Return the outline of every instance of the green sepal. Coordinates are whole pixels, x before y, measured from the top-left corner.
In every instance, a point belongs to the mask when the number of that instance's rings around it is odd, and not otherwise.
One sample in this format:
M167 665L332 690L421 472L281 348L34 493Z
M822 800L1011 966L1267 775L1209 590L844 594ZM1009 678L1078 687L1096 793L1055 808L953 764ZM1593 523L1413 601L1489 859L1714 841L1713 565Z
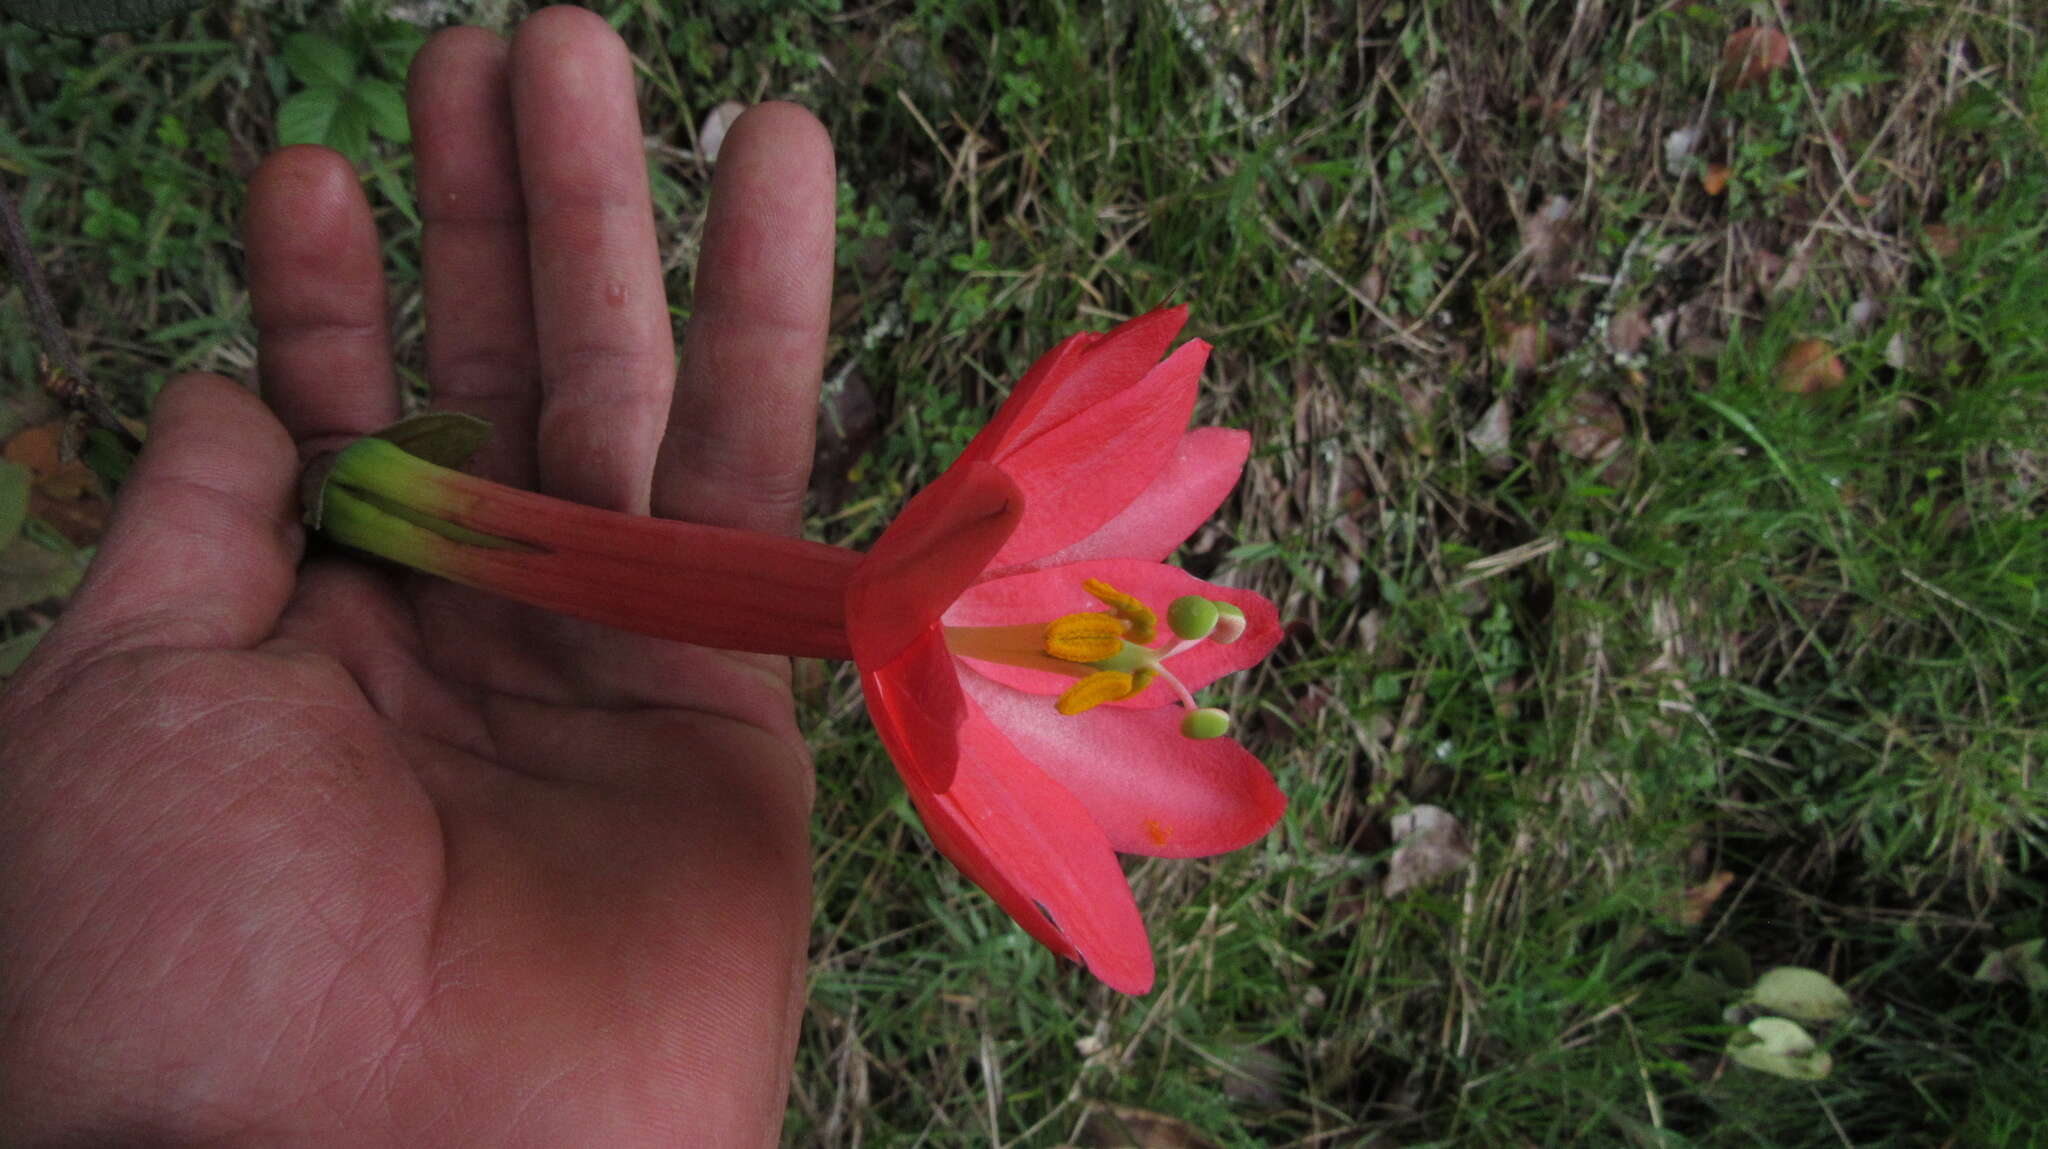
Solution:
M391 443L412 455L444 467L461 468L488 442L493 427L488 421L459 412L429 412L413 416L373 432L371 436Z
M461 468L487 442L492 429L489 421L458 412L428 412L400 420L365 437L386 441L407 454L442 467ZM324 516L326 489L343 451L325 453L309 461L302 472L300 482L301 517L309 529L320 530Z

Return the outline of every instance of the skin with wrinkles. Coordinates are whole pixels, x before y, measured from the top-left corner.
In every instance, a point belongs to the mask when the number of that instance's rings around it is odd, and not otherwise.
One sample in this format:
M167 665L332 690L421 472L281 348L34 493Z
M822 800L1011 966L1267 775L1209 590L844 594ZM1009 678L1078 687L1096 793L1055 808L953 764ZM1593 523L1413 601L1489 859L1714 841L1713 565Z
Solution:
M809 759L794 725L786 661L667 644L539 614L440 583L303 551L292 488L301 457L389 422L397 412L376 235L356 177L336 154L303 147L273 155L252 178L246 240L267 405L218 377L182 378L160 396L147 448L87 583L0 703L0 1141L37 1144L382 1145L773 1145L797 1028L808 912ZM692 324L676 371L625 48L598 16L561 8L532 16L508 43L474 28L441 32L420 54L409 93L425 232L429 372L439 403L495 422L483 473L593 505L757 530L792 532L799 521L829 300L835 176L824 131L801 109L765 104L738 120L719 160Z

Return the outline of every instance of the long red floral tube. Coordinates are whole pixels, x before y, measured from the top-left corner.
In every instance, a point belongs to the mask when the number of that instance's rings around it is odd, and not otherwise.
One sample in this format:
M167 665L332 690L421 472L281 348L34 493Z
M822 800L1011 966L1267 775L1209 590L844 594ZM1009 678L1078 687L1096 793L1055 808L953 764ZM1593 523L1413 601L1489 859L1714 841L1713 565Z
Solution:
M821 544L607 512L504 487L417 458L390 442L363 439L335 457L313 504L323 529L345 543L409 566L562 613L687 642L772 653L854 658L874 723L936 846L1037 940L1124 993L1146 993L1154 979L1150 944L1116 854L1192 857L1232 851L1264 835L1286 804L1263 764L1228 736L1229 716L1195 698L1207 684L1261 661L1281 635L1274 606L1255 592L1212 585L1162 561L1213 512L1237 481L1250 449L1245 432L1188 426L1208 345L1193 339L1167 354L1187 315L1179 306L1146 314L1107 333L1074 335L1039 360L953 467L913 499L866 555Z

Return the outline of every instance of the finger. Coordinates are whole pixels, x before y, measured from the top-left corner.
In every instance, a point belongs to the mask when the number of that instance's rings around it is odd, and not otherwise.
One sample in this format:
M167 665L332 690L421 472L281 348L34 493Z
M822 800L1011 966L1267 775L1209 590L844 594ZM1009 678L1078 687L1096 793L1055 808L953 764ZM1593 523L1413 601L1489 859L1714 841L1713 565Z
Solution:
M470 413L492 422L495 433L471 466L483 475L522 487L533 483L533 443L540 391L528 273L528 254L509 91L509 46L484 28L458 27L437 34L417 53L410 72L408 97L423 223L426 354L434 407Z
M343 156L324 148L298 145L270 155L251 179L245 227L249 287L259 341L259 365L264 396L301 447L317 448L371 431L397 419L398 405L386 315L385 290L377 232L355 172Z
M625 45L600 16L580 8L550 8L523 22L511 46L511 86L531 254L530 263L543 390L537 437L538 489L593 505L644 513L654 457L667 412L674 378L673 339L664 295L630 61Z
M176 379L161 392L151 417L145 449L121 493L115 517L86 580L62 620L63 641L68 647L99 651L157 646L244 648L269 635L292 590L302 542L295 489L299 463L292 439L260 399L218 375L196 375Z
M796 533L812 460L818 391L829 321L837 181L829 136L815 118L795 104L763 104L739 118L720 151L681 373L655 478L656 514L735 528Z

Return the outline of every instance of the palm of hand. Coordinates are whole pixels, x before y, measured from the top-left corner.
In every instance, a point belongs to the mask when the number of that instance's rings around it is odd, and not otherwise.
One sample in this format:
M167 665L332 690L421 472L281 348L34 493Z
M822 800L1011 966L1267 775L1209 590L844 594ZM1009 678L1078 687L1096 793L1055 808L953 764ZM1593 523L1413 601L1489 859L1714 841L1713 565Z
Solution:
M292 484L300 453L374 428L396 415L374 231L353 174L334 156L300 150L272 158L251 185L249 269L274 420L253 398L217 379L167 389L144 457L85 589L0 704L0 1071L0 1132L21 1143L52 1139L348 1144L770 1144L779 1118L800 999L808 894L809 761L793 720L786 661L661 644L331 558L301 568ZM510 51L474 29L442 34L423 53L410 94L427 226L428 359L438 402L493 418L492 476L595 503L756 529L790 529L801 504L830 276L834 181L821 131L792 108L752 113L727 137L678 385L622 47L590 13L556 9L527 21Z
M31 1011L9 1026L18 1071L88 1059L113 1098L134 1080L161 1084L147 1111L68 1114L116 1140L162 1134L274 1142L326 1130L415 1137L441 1113L467 1110L478 1143L562 1142L626 1120L651 1133L684 1113L701 1136L754 1119L763 1093L778 1099L802 972L792 961L746 964L750 955L801 953L804 918L772 909L804 904L808 778L785 687L771 668L547 618L431 583L395 588L380 574L338 566L310 571L274 639L252 651L144 650L92 662L8 726L13 767L35 820L74 822L80 805L97 813L84 842L31 839L61 856L13 855L11 873L62 874L11 918L29 944L12 964L44 972ZM723 1060L743 1089L723 1116L699 1076ZM80 759L94 760L103 795L64 780ZM554 646L562 669L532 665L523 654ZM500 637L502 651L474 638L481 627ZM81 846L92 867L64 866Z

